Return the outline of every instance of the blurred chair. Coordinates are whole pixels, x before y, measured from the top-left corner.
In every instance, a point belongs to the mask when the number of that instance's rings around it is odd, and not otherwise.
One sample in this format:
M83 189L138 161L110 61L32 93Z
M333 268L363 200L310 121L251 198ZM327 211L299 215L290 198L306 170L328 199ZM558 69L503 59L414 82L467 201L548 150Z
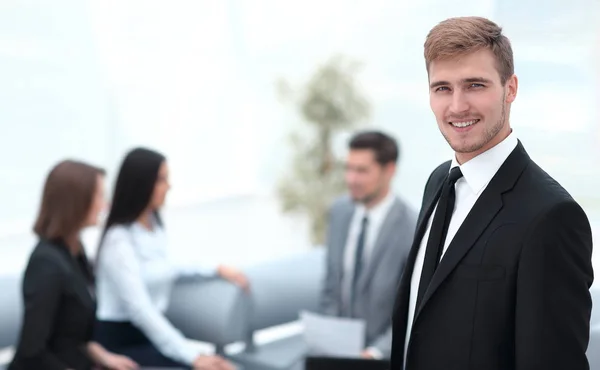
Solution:
M18 339L22 317L21 279L21 275L10 275L2 274L0 277L0 290L2 298L0 304L0 350L15 345ZM0 363L0 370L5 368Z
M247 314L248 306L246 294L235 286L222 280L181 280L176 283L172 294L170 306L166 314L169 319L185 336L196 340L210 343L216 346L217 352L222 353L224 346L231 343L243 341L246 336L248 324Z
M170 320L190 338L215 344L218 352L222 354L225 345L238 342L246 343L243 352L227 356L233 361L239 364L246 370L286 370L294 368L303 358L307 351L302 335L294 335L262 345L255 345L253 338L255 332L261 330L296 321L300 310L318 311L320 289L324 272L324 249L315 249L304 253L252 266L245 270L251 285L251 292L245 293L228 283L217 281L198 283L183 281L177 284L174 290L172 302L167 314Z
M289 369L302 360L307 351L302 335L295 335L259 346L254 343L252 339L254 332L298 320L300 310L318 311L319 307L319 297L324 271L325 249L315 249L305 253L255 266L247 270L252 289L251 298L249 329L245 351L231 357L242 364L249 370L272 370Z

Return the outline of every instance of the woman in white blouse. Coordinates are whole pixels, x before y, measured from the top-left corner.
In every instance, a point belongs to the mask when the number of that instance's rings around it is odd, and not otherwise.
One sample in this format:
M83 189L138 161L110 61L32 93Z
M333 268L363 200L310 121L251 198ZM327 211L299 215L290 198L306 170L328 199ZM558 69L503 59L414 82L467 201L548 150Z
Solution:
M127 154L121 166L116 183L110 211L100 245L97 260L97 292L98 298L97 323L95 332L96 340L112 351L128 356L142 366L159 367L171 367L213 370L226 370L233 369L231 364L219 356L201 355L193 343L169 322L164 315L168 305L170 293L175 279L180 276L216 274L246 289L248 284L244 275L234 268L222 266L211 271L179 268L168 260L165 235L159 212L169 188L167 163L164 156L154 151L142 148L136 148Z

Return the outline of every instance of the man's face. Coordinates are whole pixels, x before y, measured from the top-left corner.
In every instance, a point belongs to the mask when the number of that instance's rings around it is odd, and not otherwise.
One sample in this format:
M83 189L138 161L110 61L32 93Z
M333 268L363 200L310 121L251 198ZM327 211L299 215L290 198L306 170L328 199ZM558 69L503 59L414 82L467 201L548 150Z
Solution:
M509 118L510 104L515 100L517 89L517 79L514 75L502 86L494 55L489 49L484 49L453 59L434 61L430 64L429 71L430 93L430 106L435 116L440 130L445 139L456 153L457 161L463 163L484 152L499 143L510 133Z
M384 165L379 164L376 160L374 151L369 149L353 149L348 153L346 164L345 180L350 194L354 201L366 204L378 199L386 188L387 189L395 171L395 164L391 163Z

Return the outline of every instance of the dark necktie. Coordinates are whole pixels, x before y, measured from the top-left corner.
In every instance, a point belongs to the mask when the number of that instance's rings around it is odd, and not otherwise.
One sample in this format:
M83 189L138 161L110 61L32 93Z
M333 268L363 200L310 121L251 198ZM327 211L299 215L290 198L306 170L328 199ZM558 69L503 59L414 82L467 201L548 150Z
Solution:
M424 263L419 285L416 306L416 310L420 305L423 297L431 281L440 260L450 221L455 203L455 189L454 185L458 179L462 177L462 173L459 167L453 167L443 185L436 211L432 223L425 253Z
M358 238L355 252L354 267L354 271L351 290L350 311L352 316L355 301L357 286L363 266L363 258L364 250L366 239L366 233L368 225L368 219L365 215L362 220L361 228L360 233Z

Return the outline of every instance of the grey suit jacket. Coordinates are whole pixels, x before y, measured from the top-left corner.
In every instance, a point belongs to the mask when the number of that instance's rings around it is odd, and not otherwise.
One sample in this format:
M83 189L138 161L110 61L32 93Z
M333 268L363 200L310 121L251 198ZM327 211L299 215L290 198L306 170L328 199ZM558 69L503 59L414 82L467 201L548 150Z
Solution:
M386 359L390 357L392 338L392 314L397 289L413 239L418 213L397 196L377 237L372 254L360 278L354 311L356 316L366 321L366 347L376 347ZM344 255L348 232L355 208L354 202L345 195L335 201L329 211L329 223L327 233L327 251L325 280L321 294L321 313L330 316L344 316L342 309L342 286L344 267Z

